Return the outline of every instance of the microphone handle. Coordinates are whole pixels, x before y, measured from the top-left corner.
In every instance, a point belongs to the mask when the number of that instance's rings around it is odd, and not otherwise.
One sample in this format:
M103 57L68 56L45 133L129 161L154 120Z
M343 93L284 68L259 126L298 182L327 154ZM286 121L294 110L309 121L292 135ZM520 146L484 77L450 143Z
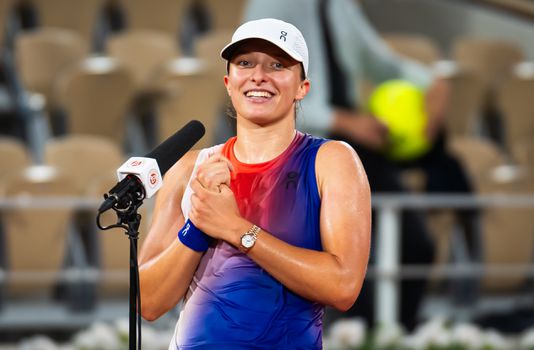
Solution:
M134 175L128 175L114 186L105 197L104 201L101 205L98 210L99 213L105 212L113 207L120 209L125 209L129 207L130 203L130 197L126 195L129 193L136 194L137 198L141 201L144 197L144 188L141 180Z

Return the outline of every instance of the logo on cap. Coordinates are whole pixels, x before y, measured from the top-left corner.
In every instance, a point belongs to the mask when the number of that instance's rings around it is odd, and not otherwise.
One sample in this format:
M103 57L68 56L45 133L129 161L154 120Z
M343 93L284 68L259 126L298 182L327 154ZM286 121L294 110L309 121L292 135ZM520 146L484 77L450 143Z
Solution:
M283 38L284 42L285 42L287 38L286 37L288 33L285 31L281 31L281 35L279 39L282 40Z

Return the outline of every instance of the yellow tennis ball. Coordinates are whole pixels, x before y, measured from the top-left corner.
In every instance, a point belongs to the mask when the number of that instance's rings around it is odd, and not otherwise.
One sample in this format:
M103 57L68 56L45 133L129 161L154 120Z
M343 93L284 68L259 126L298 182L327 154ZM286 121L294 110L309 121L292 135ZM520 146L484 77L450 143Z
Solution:
M388 156L396 160L408 160L416 158L422 155L428 151L431 145L426 136L425 131L427 123L427 117L425 109L425 100L423 91L412 83L402 80L390 80L381 84L373 90L369 100L369 109L372 114L387 125L389 129L390 145L385 151Z

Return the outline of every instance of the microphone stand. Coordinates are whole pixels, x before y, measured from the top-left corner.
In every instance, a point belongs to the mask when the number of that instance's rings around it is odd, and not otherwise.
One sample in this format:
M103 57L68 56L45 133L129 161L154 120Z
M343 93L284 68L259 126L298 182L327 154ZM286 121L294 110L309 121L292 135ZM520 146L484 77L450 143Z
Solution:
M119 198L115 197L117 200L111 208L116 212L118 220L115 224L107 226L103 226L100 221L101 214L106 211L99 211L96 218L97 226L102 230L108 230L114 228L124 228L128 237L130 242L129 275L129 350L136 350L136 339L138 340L137 349L141 350L141 301L140 296L139 273L137 256L138 246L139 228L141 220L141 216L137 211L142 204L145 197L144 189L142 187L137 191L129 192ZM115 194L105 194L103 198L107 199Z

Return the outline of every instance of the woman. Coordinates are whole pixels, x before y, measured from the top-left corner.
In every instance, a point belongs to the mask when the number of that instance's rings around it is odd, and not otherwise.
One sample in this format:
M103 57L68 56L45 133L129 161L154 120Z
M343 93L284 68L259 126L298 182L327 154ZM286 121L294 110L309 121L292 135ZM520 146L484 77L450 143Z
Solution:
M143 317L153 321L184 299L184 304L170 349L206 349L295 348L312 349L321 348L322 318L325 304L346 311L356 300L365 275L370 246L370 191L365 173L355 152L344 143L313 137L295 130L295 106L309 91L310 83L307 79L308 55L306 44L299 30L291 24L273 19L263 19L245 23L236 30L229 45L220 54L227 62L228 73L223 79L237 116L237 136L218 146L188 153L167 174L156 204L152 226L140 253L141 300ZM201 241L210 242L203 248L197 244Z

